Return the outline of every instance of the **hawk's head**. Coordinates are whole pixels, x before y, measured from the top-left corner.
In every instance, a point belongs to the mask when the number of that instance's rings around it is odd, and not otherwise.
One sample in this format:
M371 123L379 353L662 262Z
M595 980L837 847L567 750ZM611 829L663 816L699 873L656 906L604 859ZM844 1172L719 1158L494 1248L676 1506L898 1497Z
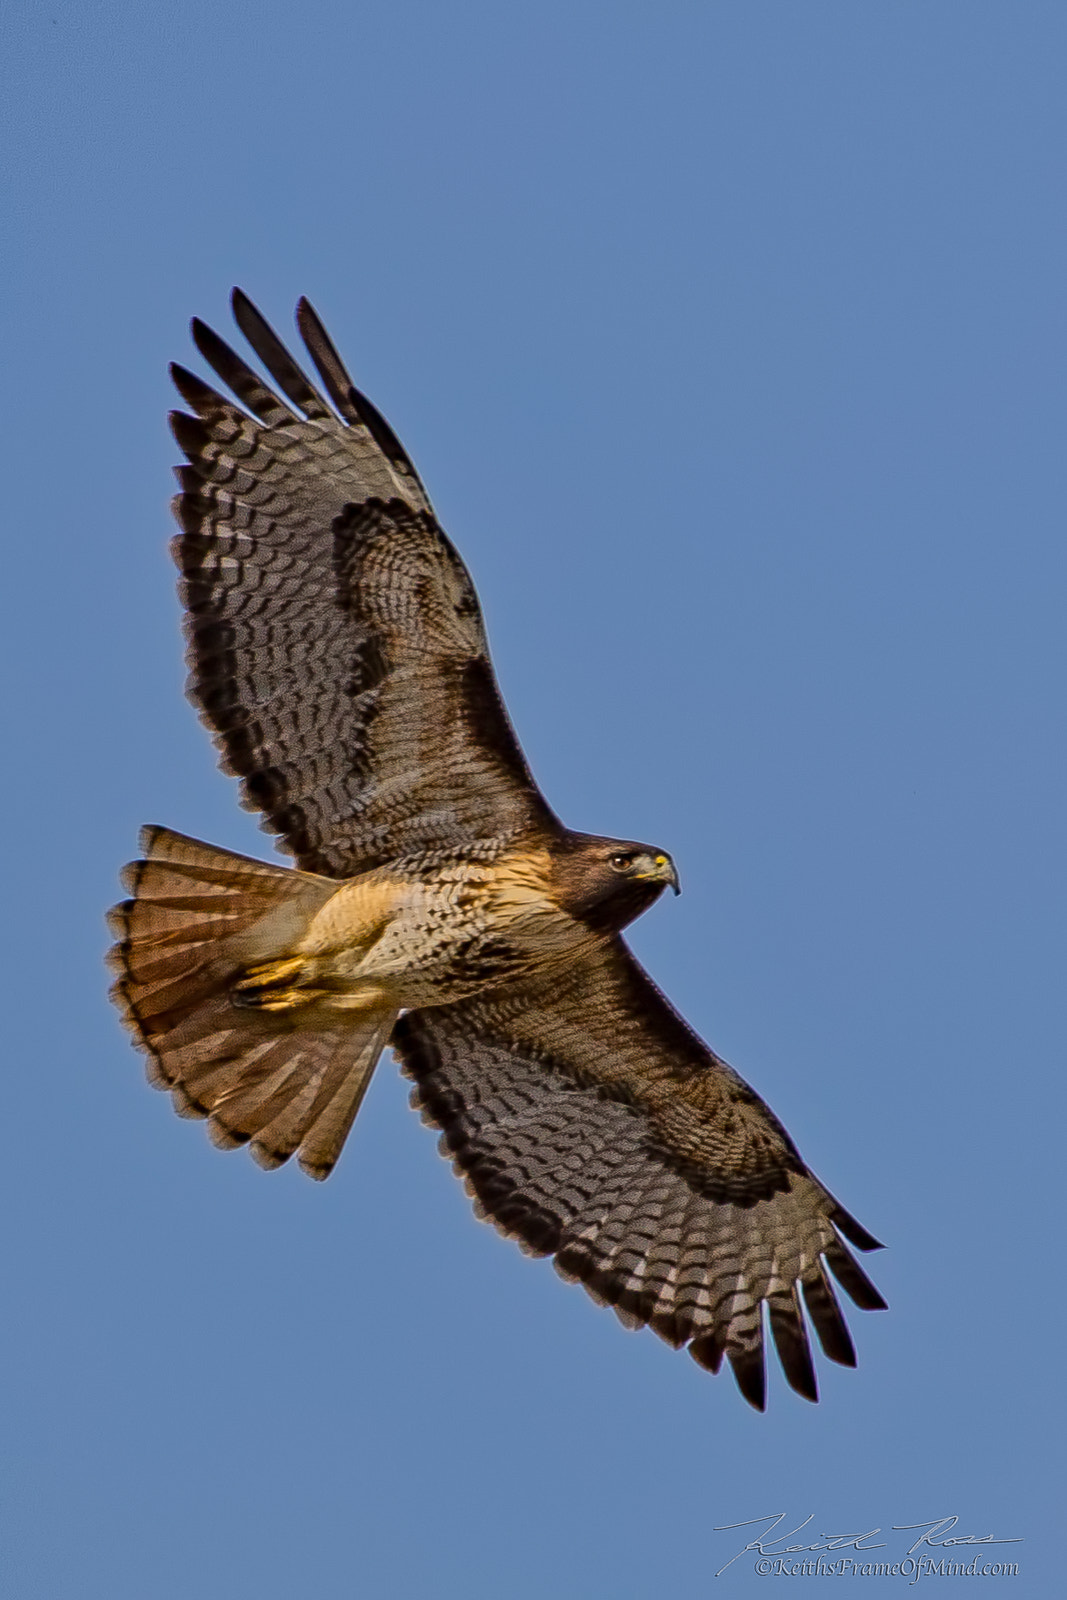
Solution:
M554 898L563 910L596 930L621 930L650 906L668 884L680 894L678 875L671 857L663 850L641 843L574 833L569 833L552 846Z

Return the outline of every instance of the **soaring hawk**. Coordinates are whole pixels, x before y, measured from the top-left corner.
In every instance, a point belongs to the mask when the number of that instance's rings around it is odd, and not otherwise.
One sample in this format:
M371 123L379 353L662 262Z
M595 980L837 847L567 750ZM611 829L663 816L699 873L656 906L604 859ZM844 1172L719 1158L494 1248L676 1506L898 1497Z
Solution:
M463 564L438 524L417 473L389 425L354 385L312 307L302 299L296 321L322 384L312 382L243 293L233 292L234 319L277 386L272 388L203 322L192 322L194 343L240 405L177 365L172 376L190 411L172 415L173 432L187 459L175 504L191 695L248 807L296 860L297 870L232 854L156 827L142 832L142 858L124 871L130 898L112 911L114 996L158 1086L170 1091L179 1114L207 1118L211 1138L224 1149L246 1143L261 1166L277 1167L295 1153L306 1173L323 1180L333 1169L382 1050L389 1043L414 1086L412 1098L472 1195L477 1213L636 1328L646 1325L714 1373L726 1356L747 1401L764 1407L763 1306L789 1384L812 1401L818 1397L801 1298L827 1357L854 1366L855 1352L826 1269L863 1309L885 1304L842 1240L866 1252L879 1246L812 1175L770 1108L688 1028L633 957L620 932L678 879L669 854L651 846L567 830L538 791L497 690L477 597Z

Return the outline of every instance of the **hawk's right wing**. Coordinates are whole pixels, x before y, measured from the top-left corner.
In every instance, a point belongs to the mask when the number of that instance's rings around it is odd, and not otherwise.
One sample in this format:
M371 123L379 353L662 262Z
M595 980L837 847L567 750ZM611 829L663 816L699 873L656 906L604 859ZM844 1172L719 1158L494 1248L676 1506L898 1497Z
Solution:
M173 543L186 611L190 696L216 737L225 770L242 778L242 798L306 870L343 878L399 856L560 826L533 782L496 687L477 598L463 563L437 524L418 476L394 433L351 381L310 304L301 301L297 321L330 400L310 381L245 295L233 292L234 317L279 388L276 393L208 327L194 320L193 335L202 354L247 409L242 409L178 366L171 371L193 415L173 413L172 428L188 459L174 508L183 531Z
M480 995L447 1007L410 1011L395 1024L392 1043L416 1088L413 1099L427 1121L442 1129L442 1152L451 1157L483 1216L533 1254L552 1254L562 1277L581 1281L597 1302L611 1305L627 1326L646 1326L714 1372L726 1355L745 1397L761 1410L764 1404L763 1303L786 1376L794 1389L813 1401L817 1392L800 1295L828 1358L854 1366L854 1347L828 1278L827 1266L861 1308L883 1308L884 1302L839 1236L865 1251L879 1246L818 1182L767 1105L695 1036L646 975L620 938L600 944L587 960L534 985Z

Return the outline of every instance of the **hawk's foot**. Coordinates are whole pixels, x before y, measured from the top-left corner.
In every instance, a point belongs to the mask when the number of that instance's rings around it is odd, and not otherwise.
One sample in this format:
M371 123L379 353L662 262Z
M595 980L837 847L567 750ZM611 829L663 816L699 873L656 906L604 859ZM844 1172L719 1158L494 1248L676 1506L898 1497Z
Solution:
M265 963L249 968L243 977L234 982L231 992L232 1002L238 1006L269 1011L281 1011L305 1004L316 998L316 991L300 987L300 978L307 973L308 963L304 957L298 956Z

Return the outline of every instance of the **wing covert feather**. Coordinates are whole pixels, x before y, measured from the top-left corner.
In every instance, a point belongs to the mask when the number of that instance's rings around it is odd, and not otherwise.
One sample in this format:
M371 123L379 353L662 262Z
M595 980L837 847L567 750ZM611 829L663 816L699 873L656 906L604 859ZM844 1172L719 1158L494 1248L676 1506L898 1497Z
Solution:
M442 1133L442 1149L465 1179L480 1214L532 1254L553 1254L560 1275L582 1285L630 1326L646 1326L714 1371L727 1356L745 1397L762 1410L764 1400L763 1305L788 1382L809 1400L818 1396L798 1287L827 1357L854 1366L852 1343L825 1273L824 1262L858 1304L872 1309L885 1303L840 1239L843 1234L862 1250L879 1247L810 1173L779 1121L747 1084L698 1039L655 987L620 938L599 944L584 962L540 985L475 997L452 1006L407 1012L394 1027L393 1043L406 1073L417 1083L412 1101Z
M399 856L559 827L529 772L496 687L477 598L462 562L438 526L414 468L392 430L353 385L312 308L302 301L297 319L336 412L247 299L235 290L234 316L281 392L281 397L205 324L193 323L196 346L248 411L178 366L171 371L192 414L174 413L171 427L190 464L180 470L175 513L182 531L172 544L186 614L188 693L216 738L224 770L242 779L242 798L304 869L342 878Z

